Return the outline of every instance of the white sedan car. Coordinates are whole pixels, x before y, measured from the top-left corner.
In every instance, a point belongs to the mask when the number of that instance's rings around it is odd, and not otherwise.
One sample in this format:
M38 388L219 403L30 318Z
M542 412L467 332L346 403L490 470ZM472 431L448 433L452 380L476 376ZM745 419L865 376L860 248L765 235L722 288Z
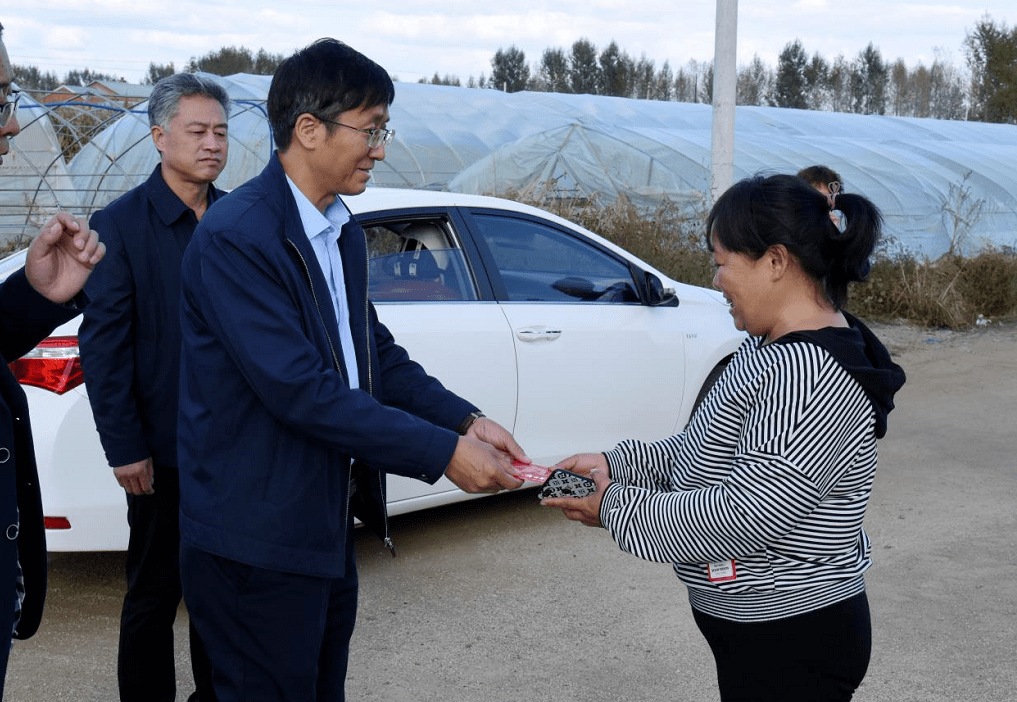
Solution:
M683 428L698 400L742 340L719 293L674 281L601 237L545 211L506 200L450 193L373 188L346 201L365 229L371 254L370 291L381 319L414 359L452 390L467 398L512 432L534 462L548 466L574 452L607 450L623 438L661 439ZM63 326L27 356L11 364L29 396L50 551L125 550L128 539L125 498L108 465L96 432L79 363L75 320ZM444 478L434 485L391 475L388 484L389 511L392 515L471 498ZM0 261L0 279L24 264L24 251Z

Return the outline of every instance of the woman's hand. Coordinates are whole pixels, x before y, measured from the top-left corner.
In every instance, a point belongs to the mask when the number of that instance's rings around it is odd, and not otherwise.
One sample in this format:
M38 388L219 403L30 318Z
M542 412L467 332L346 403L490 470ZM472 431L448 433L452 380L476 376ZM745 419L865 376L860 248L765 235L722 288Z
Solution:
M580 475L589 476L592 470L596 469L609 478L610 476L610 469L605 456L601 453L581 453L569 457L556 464L553 468L559 468L571 471Z
M596 527L603 526L600 520L600 509L604 493L611 482L606 470L599 468L590 468L588 463L580 462L570 464L588 470L586 474L594 480L597 486L596 493L584 498L565 497L557 498L548 498L541 501L541 505L563 509L563 513L568 519L580 522L587 526ZM581 472L569 467L571 460L578 457L574 456L559 463L554 467ZM604 457L600 454L582 454L582 456L597 456L606 464Z

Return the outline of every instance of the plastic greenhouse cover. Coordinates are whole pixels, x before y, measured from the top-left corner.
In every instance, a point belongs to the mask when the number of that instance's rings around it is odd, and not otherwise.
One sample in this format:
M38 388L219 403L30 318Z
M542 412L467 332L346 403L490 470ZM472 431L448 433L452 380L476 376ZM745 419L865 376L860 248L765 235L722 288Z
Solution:
M554 93L520 93L398 82L389 125L397 134L373 172L372 185L495 194L534 192L589 196L608 202L621 195L652 212L663 198L702 209L709 193L712 108L708 105ZM979 215L962 243L968 251L987 245L1017 247L1017 126L760 107L737 107L735 120L734 179L762 172L794 172L807 165L824 164L841 173L846 190L869 196L884 212L888 237L898 245L933 257L944 253L951 245L950 207L980 205ZM146 178L157 162L143 103L99 135L68 165L85 208L99 207ZM218 79L232 96L229 163L217 184L233 189L260 171L274 148L264 108L271 77L240 74ZM957 194L968 189L966 201Z

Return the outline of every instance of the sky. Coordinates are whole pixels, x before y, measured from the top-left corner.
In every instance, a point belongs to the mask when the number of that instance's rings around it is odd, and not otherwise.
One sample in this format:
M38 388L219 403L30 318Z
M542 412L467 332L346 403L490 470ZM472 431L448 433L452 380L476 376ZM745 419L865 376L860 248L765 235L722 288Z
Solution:
M713 57L716 3L709 0L582 0L491 2L471 0L393 0L353 6L334 0L242 0L3 0L0 9L5 41L12 63L35 66L63 78L69 70L86 68L141 83L151 63L172 64L181 71L189 60L230 45L285 55L325 35L341 39L382 65L398 80L413 82L438 74L459 76L464 85L469 77L489 76L494 52L514 46L523 51L530 66L537 65L545 49L559 47L567 52L577 39L589 39L600 52L613 41L634 60L644 56L660 68L666 60L673 70L693 60L707 62ZM998 24L1017 24L1017 8L1011 0L941 0L902 2L883 0L740 0L738 8L738 65L748 64L756 54L772 68L785 45L799 38L809 56L818 52L830 61L840 54L851 60L871 42L888 63L902 57L908 66L931 65L938 55L959 68L964 68L963 39L986 13Z

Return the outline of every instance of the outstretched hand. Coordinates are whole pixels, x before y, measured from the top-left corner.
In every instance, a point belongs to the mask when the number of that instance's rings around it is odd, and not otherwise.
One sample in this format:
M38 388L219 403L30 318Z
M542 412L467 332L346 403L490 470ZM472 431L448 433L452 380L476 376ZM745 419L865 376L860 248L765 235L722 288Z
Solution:
M479 417L471 426L465 436L460 437L451 460L444 475L466 493L497 492L503 489L514 489L523 485L524 481L517 477L513 461L531 462L509 431L487 417Z
M61 305L71 299L81 290L93 268L105 256L105 245L99 241L97 232L89 229L85 220L63 213L58 213L42 229L32 242L27 252L25 269L28 280L35 290L51 301Z
M470 427L466 435L489 444L509 454L512 460L518 460L528 464L530 460L511 434L499 424L486 417L479 417Z
M455 451L444 475L463 491L470 493L495 493L503 489L514 489L522 486L524 481L516 477L511 455L488 443L467 435L459 438Z

